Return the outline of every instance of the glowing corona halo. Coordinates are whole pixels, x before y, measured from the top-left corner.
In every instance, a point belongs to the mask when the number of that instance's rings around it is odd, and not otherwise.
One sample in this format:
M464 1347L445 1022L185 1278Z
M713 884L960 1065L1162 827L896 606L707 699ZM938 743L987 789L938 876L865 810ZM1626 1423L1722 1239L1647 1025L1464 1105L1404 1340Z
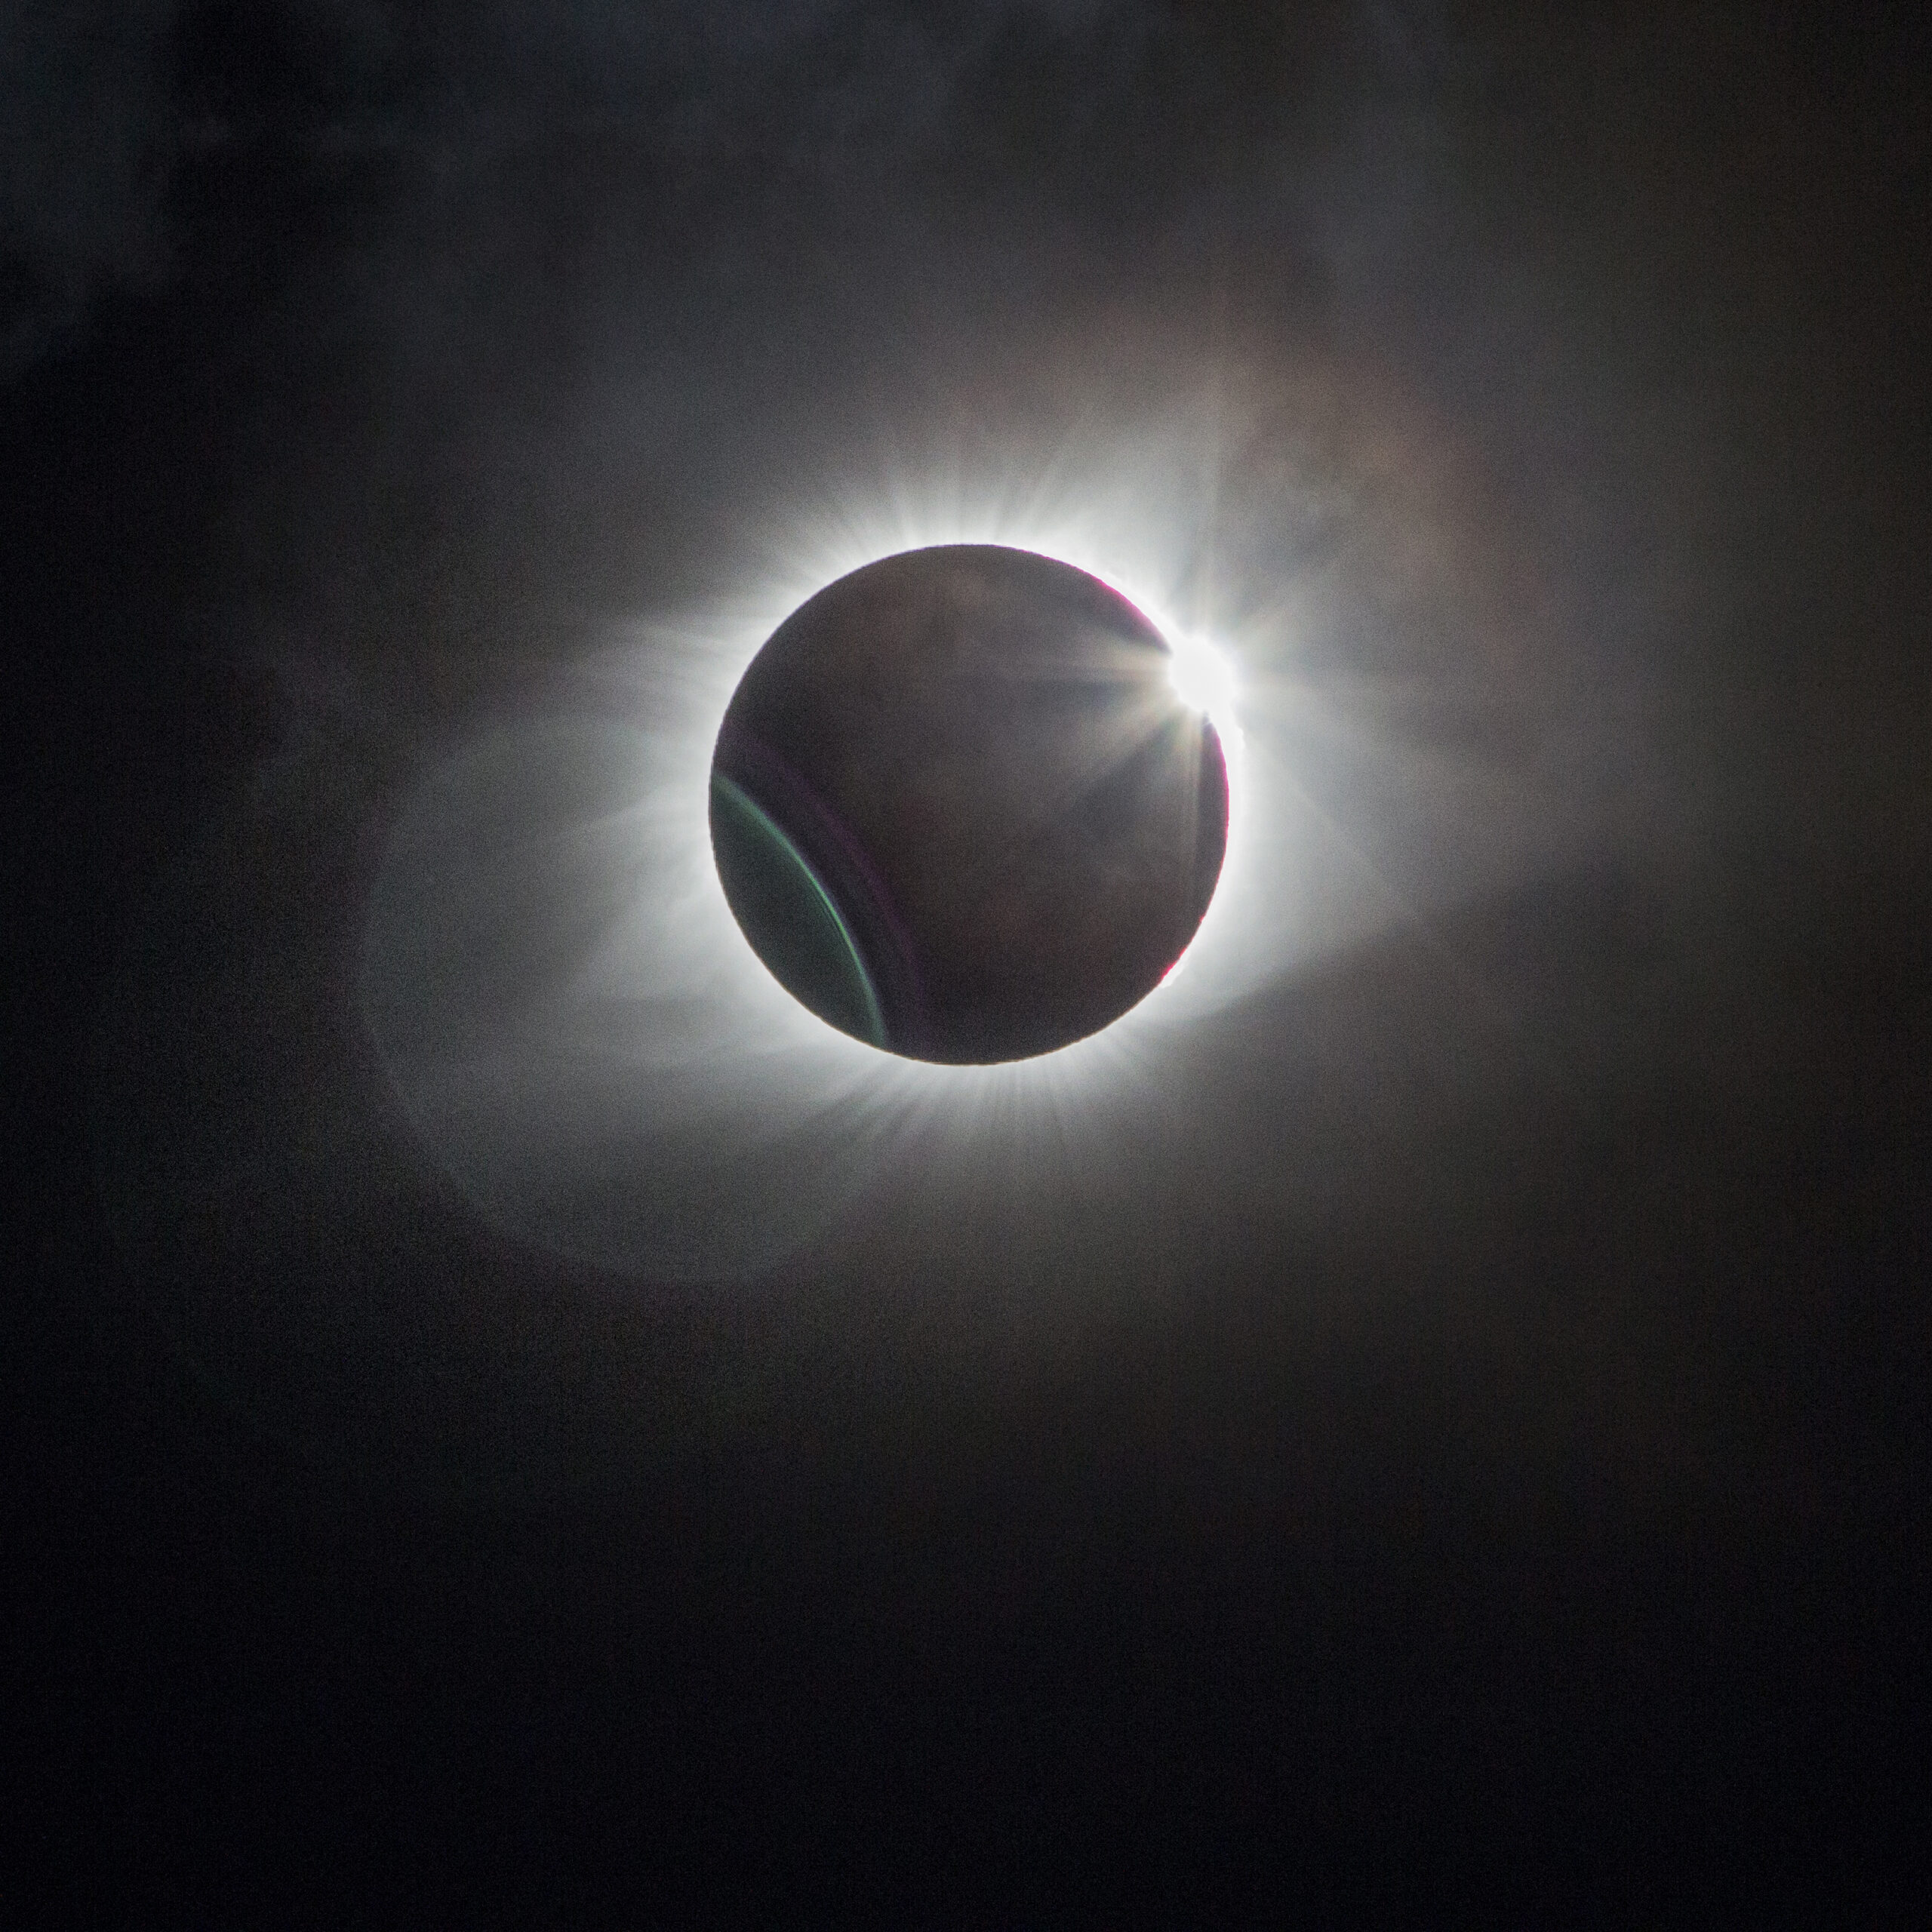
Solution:
M1542 638L1535 558L1446 464L1447 436L1350 368L1124 362L1118 386L1084 337L1026 408L1004 411L992 387L906 420L884 410L832 469L823 441L774 449L761 419L755 466L724 436L718 473L691 476L683 537L644 543L627 601L586 626L577 598L528 611L528 647L499 655L409 632L416 607L358 614L325 717L309 717L314 663L292 638L295 727L138 918L96 1054L102 1185L130 1274L208 1377L275 1426L393 1458L398 1443L438 1473L485 1428L520 1486L557 1456L574 1472L586 1417L630 1442L654 1406L691 1414L691 1355L611 1309L689 1298L721 1310L719 1397L764 1401L792 1315L841 1352L863 1331L984 1350L1023 1334L1065 1346L1096 1310L1172 1305L1209 1231L1267 1196L1327 1202L1360 1143L1327 1106L1384 1109L1400 1098L1364 1021L1334 1034L1294 982L1420 921L1565 863L1598 835L1574 753L1609 754L1598 685L1574 690L1564 638ZM1089 574L1130 601L1171 645L1173 696L1213 721L1228 765L1228 847L1205 917L1161 983L1110 1025L1053 1051L990 1064L931 1062L880 1051L800 1004L747 942L714 863L709 818L712 760L728 706L753 658L796 607L850 572L908 550L950 543L1017 547ZM523 1253L515 1269L449 1266L461 1219L417 1186L417 1155ZM398 625L398 678L371 680L368 618ZM532 1248L568 1266L525 1269Z
M740 568L741 598L629 632L573 674L588 698L542 717L516 715L431 771L397 819L368 907L358 992L365 1023L414 1131L489 1219L549 1248L664 1282L744 1278L825 1238L886 1167L902 1167L908 1146L977 1146L989 1131L1032 1172L1070 1115L1125 1105L1131 1121L1150 1096L1159 1041L1266 977L1280 952L1268 921L1239 917L1253 863L1251 775L1226 645L1174 618L1171 603L1113 564L1108 548L1001 516L905 519L902 509L872 539L804 534L792 559ZM731 908L711 849L711 760L730 702L755 655L798 605L852 569L934 543L1000 543L1085 573L1131 603L1174 648L1177 695L1213 721L1226 767L1226 844L1211 900L1181 957L1128 1012L1087 1036L1032 1057L952 1064L881 1052L800 1004L754 950ZM1207 681L1191 674L1211 651L1223 669Z

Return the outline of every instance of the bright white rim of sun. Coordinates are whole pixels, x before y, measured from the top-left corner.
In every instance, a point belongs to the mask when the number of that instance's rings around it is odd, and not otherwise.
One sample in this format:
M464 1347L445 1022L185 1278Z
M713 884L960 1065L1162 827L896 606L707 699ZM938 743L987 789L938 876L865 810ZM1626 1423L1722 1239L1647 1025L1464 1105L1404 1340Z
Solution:
M1238 694L1233 666L1226 653L1208 639L1181 633L1170 636L1169 681L1177 698L1186 708L1206 717L1220 731L1234 725Z

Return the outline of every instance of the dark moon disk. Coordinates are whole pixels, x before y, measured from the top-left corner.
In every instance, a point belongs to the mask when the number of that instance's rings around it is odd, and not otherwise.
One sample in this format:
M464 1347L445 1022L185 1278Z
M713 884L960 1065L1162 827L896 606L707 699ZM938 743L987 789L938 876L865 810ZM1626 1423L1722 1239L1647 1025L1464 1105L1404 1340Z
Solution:
M1195 932L1212 897L1226 845L1229 783L1215 728L1175 694L1168 645L1151 622L1118 592L1075 567L1029 552L992 545L949 545L905 552L856 570L814 595L781 625L753 660L728 706L712 762L709 822L718 874L735 918L769 969L804 1005L846 1033L905 1057L941 1063L987 1064L1045 1054L1100 1031L1139 1002L1171 969Z

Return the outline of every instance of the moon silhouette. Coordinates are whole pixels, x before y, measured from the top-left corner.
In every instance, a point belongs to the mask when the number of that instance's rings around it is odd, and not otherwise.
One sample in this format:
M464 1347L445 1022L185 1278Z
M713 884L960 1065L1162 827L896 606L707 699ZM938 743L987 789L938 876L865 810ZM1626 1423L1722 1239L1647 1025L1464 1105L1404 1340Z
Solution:
M752 662L728 708L712 759L709 811L712 849L728 903L748 940L776 977L804 1004L839 1030L901 1056L943 1063L989 1063L1042 1055L1100 1031L1138 1003L1174 968L1208 910L1226 851L1229 802L1226 756L1214 724L1177 688L1171 645L1146 615L1098 578L1048 556L1002 546L958 544L916 549L866 565L820 590L783 623Z

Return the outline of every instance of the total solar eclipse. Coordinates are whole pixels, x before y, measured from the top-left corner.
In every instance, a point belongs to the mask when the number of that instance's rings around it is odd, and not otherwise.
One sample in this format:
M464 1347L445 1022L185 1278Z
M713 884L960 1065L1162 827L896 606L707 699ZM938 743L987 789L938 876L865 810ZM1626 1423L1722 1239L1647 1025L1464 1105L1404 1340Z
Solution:
M1158 629L1119 592L1074 566L1025 549L952 543L891 555L848 574L813 595L780 625L750 664L727 709L712 761L709 817L718 874L739 927L776 978L811 1011L848 1035L910 1058L952 1064L1001 1063L1046 1054L1100 1031L1135 1005L1172 970L1207 912L1226 851L1229 793L1222 743Z

